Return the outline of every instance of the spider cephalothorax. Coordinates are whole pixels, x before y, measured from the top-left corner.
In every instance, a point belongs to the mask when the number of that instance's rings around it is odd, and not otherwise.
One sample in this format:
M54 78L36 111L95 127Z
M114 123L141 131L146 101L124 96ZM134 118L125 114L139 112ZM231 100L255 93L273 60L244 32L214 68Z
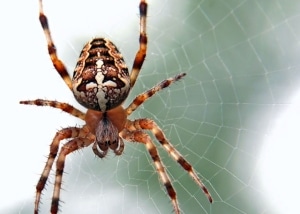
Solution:
M102 159L110 149L117 155L121 155L125 146L123 140L145 144L150 156L172 202L175 213L179 214L180 212L176 194L169 177L161 160L156 147L152 140L146 131L150 131L161 145L170 155L186 171L203 191L211 203L212 197L196 173L191 165L176 149L167 139L161 129L153 120L146 118L136 119L132 121L127 117L134 111L144 102L159 91L184 77L186 74L182 73L165 80L148 90L140 94L125 108L121 106L135 83L145 59L147 48L146 24L147 6L146 0L141 0L139 8L140 12L140 46L135 58L130 74L122 56L114 44L107 39L103 38L97 38L93 39L85 45L79 57L73 76L72 81L64 65L57 55L55 46L52 39L47 19L43 11L42 0L39 0L40 8L39 18L46 37L50 57L55 68L66 84L73 93L78 102L88 109L85 113L66 103L55 101L38 99L34 100L20 101L21 104L25 104L43 106L49 106L63 110L71 115L83 120L86 124L81 127L76 126L72 127L63 128L57 132L52 141L47 162L36 187L36 196L34 213L38 214L41 196L46 183L56 158L56 170L54 188L50 212L54 214L58 212L60 193L65 162L67 155L84 147L92 145L93 152ZM61 148L59 152L59 145L62 140L69 140Z
M92 110L88 110L85 117L86 124L90 131L94 134L96 138L92 148L94 152L98 157L103 158L107 153L109 149L113 150L116 155L121 155L124 148L124 144L123 139L119 137L119 133L124 127L126 120L126 112L122 106L119 106L111 110L103 113L99 111Z

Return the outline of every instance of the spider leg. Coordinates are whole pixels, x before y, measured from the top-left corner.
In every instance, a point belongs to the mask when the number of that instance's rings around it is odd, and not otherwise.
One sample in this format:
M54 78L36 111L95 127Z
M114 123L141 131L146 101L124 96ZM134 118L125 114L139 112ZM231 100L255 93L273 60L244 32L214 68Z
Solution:
M134 111L142 104L156 93L161 90L169 86L173 83L179 80L185 76L187 74L185 73L181 73L171 78L166 79L150 89L138 95L131 103L126 109L127 115L129 115Z
M82 112L76 108L69 104L56 101L47 100L39 99L35 99L37 100L32 100L20 101L20 104L31 105L44 106L48 106L59 109L83 120L85 119L85 113Z
M137 142L145 144L146 147L154 163L154 165L164 186L165 186L167 192L172 202L174 209L175 213L178 214L180 213L180 211L174 187L173 187L170 179L160 158L159 154L155 145L152 141L148 134L145 133L141 130L132 130L124 129L120 132L120 136L125 139L132 142Z
M58 57L57 55L56 48L52 39L48 22L47 18L43 11L43 7L42 0L39 0L39 19L45 35L47 42L48 48L48 52L50 56L52 62L56 70L69 88L72 92L72 82L70 77L68 73L66 68L63 63Z
M141 0L139 7L140 15L140 33L139 42L140 46L139 49L136 54L133 65L132 70L130 74L130 87L132 88L134 85L138 76L146 56L147 46L146 24L147 12L147 5L146 0Z
M41 193L44 188L48 178L54 162L55 158L57 155L60 141L68 138L72 138L78 136L80 132L80 128L75 127L71 127L69 128L65 128L57 132L50 146L50 152L46 164L39 180L36 186L36 193L35 206L34 213L37 214L41 196Z
M56 162L56 171L54 188L51 206L51 212L52 214L56 214L58 212L59 204L60 199L59 199L62 181L62 177L63 175L66 156L71 153L82 148L82 147L86 147L88 146L95 141L95 137L91 134L89 134L89 136L82 137L78 137L73 139L68 142L62 147Z
M188 173L203 191L211 204L213 200L208 190L197 174L194 170L190 163L186 160L184 158L174 146L168 141L163 132L157 124L152 120L146 118L144 119L138 119L132 122L127 122L127 126L125 127L129 128L132 127L132 129L141 130L150 130L163 147L171 156L174 160L180 164L182 168L188 172Z

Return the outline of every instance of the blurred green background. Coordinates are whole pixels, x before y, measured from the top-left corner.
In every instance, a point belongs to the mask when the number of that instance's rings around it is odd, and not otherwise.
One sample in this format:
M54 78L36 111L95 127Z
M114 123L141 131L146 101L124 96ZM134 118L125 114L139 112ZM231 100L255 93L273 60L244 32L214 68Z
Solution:
M161 1L149 0L148 23L147 29L149 38L148 55L138 80L125 105L129 103L138 94L148 89L157 83L180 72L186 72L187 76L181 81L166 89L148 101L132 115L131 119L147 117L155 120L165 132L168 138L197 171L214 198L214 203L210 205L202 192L188 175L159 147L161 156L177 192L181 213L296 213L298 209L296 200L299 189L297 178L299 170L296 166L299 140L296 129L299 123L290 121L299 119L299 101L295 101L300 82L299 61L300 51L299 47L300 33L298 24L300 20L300 2L295 0L281 1L229 0L223 1L217 0ZM1 24L4 30L2 44L4 57L2 93L14 88L4 105L3 128L3 142L0 165L3 170L0 213L32 213L33 208L35 185L43 168L50 142L56 131L63 127L81 125L81 121L54 109L18 105L19 100L40 98L60 100L78 106L71 94L55 72L48 57L43 34L37 19L38 11L37 1L17 1L17 3L0 6L1 10L14 11L9 15L15 18L1 17ZM96 159L90 147L68 156L62 194L62 213L172 213L172 205L161 184L147 152L143 145L127 143L124 154L116 158L112 153L102 160ZM138 1L105 1L101 0L73 1L45 1L45 9L59 54L71 73L83 44L92 37L103 36L110 38L120 49L130 68L138 45L139 21L138 16ZM51 202L53 175L42 198L41 213L47 213ZM295 110L289 120L281 120L293 106Z

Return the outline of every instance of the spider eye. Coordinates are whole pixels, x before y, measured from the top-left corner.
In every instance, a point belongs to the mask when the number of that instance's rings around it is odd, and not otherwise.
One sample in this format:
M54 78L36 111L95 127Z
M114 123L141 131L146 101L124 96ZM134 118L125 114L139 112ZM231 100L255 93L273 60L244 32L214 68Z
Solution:
M105 38L95 38L85 45L81 53L75 69L74 71L72 83L73 91L75 97L79 103L86 107L86 108L103 112L114 108L122 104L127 97L130 89L130 82L128 69L121 54L115 45Z

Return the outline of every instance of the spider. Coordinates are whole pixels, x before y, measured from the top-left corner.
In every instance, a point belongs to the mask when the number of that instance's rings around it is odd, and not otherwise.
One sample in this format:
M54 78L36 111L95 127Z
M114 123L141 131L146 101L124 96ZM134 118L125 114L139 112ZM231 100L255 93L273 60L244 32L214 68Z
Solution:
M203 191L207 198L212 204L212 197L205 186L196 173L191 165L176 149L167 139L159 126L153 120L146 118L131 120L127 117L149 98L159 91L169 86L173 83L183 78L187 74L181 73L171 78L165 80L148 90L140 94L125 108L122 105L136 81L146 56L147 46L146 24L147 10L147 4L146 0L141 0L139 5L140 21L140 26L139 49L136 54L130 74L121 54L113 43L109 39L97 37L91 40L83 47L73 74L72 80L63 63L58 57L56 52L56 48L52 39L47 18L43 10L42 0L39 0L39 19L47 42L49 55L56 70L68 87L73 93L76 100L87 109L86 113L83 112L69 104L61 102L41 99L20 101L21 104L44 106L48 106L60 109L86 122L82 127L71 127L63 128L56 133L50 146L50 152L44 169L36 186L36 193L34 213L38 214L41 195L46 183L53 165L56 159L56 170L54 187L51 206L51 213L57 213L59 210L60 194L66 156L71 153L84 147L92 145L92 149L96 156L103 159L110 149L117 155L121 155L124 149L124 143L123 139L130 142L137 142L145 145L153 161L154 165L172 203L175 213L179 214L180 210L177 199L175 190L161 160L156 147L152 140L146 131L152 132L156 139L175 161L179 163L183 169L187 172ZM59 152L59 145L62 140L68 141L63 145Z

